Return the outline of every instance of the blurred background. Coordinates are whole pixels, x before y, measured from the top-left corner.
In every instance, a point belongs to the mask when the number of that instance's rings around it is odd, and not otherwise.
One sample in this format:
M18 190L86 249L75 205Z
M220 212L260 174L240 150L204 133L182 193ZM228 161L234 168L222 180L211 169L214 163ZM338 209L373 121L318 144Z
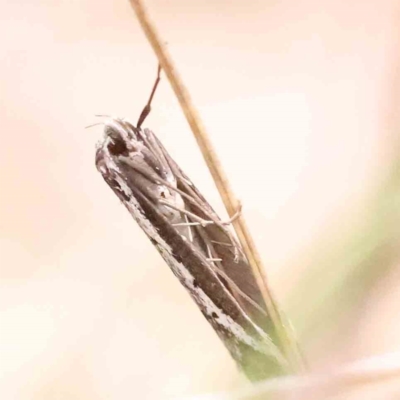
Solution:
M91 399L170 398L238 388L246 384L218 338L142 232L99 175L94 166L95 143L102 137L102 127L84 128L99 121L96 113L131 118L135 123L149 95L156 73L156 60L127 1L0 1L0 97L1 101L0 192L0 394L7 399ZM146 3L197 105L239 198L267 267L270 284L293 325L312 371L324 371L367 356L399 350L400 323L399 214L400 184L398 133L400 44L399 39L400 1L391 0L376 1L290 0L274 1L150 0ZM152 112L145 125L155 131L175 159L217 210L222 210L220 199L167 81L163 79L156 95Z

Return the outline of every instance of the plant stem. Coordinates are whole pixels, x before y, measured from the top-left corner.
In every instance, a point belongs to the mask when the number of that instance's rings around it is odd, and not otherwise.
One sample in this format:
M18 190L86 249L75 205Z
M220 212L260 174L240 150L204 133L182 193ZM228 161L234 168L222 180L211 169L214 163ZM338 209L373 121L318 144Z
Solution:
M135 12L140 24L160 63L173 89L193 133L225 206L229 216L234 215L240 206L240 202L234 194L227 177L222 167L211 141L191 100L190 96L179 75L174 64L153 24L150 20L142 1L138 0L130 0L131 5ZM285 355L294 371L298 371L302 364L301 357L290 327L284 323L284 318L277 305L269 288L260 256L243 215L241 215L232 223L244 252L248 260L266 305L268 314L272 322L279 342L279 346Z

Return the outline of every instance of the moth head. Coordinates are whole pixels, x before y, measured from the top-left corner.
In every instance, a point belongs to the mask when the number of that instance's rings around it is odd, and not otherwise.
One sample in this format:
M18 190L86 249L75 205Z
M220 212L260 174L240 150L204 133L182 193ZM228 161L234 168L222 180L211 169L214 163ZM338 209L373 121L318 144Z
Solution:
M111 119L105 123L104 135L107 141L107 148L111 155L116 156L127 156L130 151L134 150L139 144L137 140L136 129L133 125L128 122L124 120L118 119Z

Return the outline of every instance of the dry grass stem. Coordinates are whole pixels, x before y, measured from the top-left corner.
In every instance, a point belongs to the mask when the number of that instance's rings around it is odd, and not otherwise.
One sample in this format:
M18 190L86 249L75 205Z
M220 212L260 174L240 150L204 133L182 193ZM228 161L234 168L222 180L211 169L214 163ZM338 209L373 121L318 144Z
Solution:
M230 216L234 215L240 206L240 202L234 194L226 175L222 167L215 150L186 89L163 43L164 43L151 22L142 1L138 0L130 0L130 4L134 10L143 30L155 53L171 85L194 135L220 194L227 211ZM264 272L262 261L243 215L240 215L233 223L234 228L251 267L266 304L268 313L274 326L281 344L281 348L290 362L294 370L298 370L302 362L290 327L286 324L269 288Z

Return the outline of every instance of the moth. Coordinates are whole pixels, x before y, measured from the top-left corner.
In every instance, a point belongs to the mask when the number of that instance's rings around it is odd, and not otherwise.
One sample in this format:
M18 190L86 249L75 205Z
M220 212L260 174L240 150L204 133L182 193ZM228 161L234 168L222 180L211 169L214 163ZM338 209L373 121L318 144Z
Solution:
M142 125L150 110L153 97L160 79L160 66L156 81L147 104L140 116L136 126L126 119L111 118L104 122L104 139L97 145L96 166L104 179L148 237L180 282L187 290L241 369L253 380L264 379L285 369L286 361L279 348L276 337L266 311L266 306L246 258L230 227L231 220L224 222L215 212L196 187L171 157L155 134L150 129L142 129Z

